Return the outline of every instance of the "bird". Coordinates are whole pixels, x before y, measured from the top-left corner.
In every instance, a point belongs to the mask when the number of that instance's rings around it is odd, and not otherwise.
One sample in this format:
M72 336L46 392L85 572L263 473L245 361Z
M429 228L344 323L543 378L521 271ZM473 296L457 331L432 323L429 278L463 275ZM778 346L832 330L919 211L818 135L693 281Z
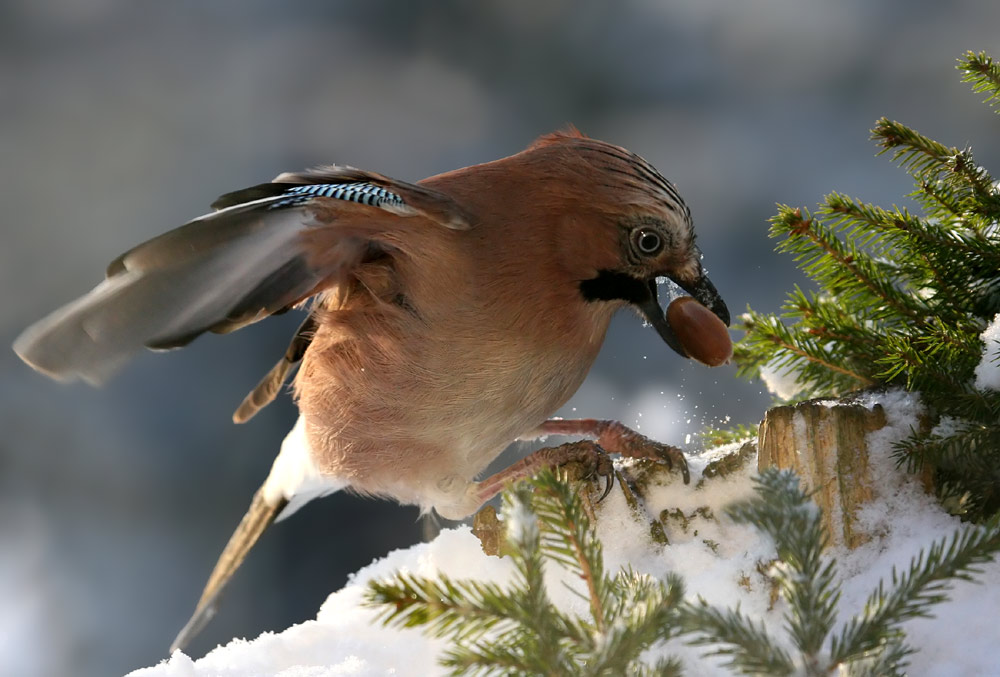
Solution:
M640 155L569 128L542 136L518 154L409 182L344 165L321 166L220 196L208 214L132 248L111 262L97 287L26 329L14 342L14 351L31 367L53 378L101 384L143 348L166 350L182 347L205 332L227 333L296 307L306 314L283 356L237 408L232 420L243 424L281 393L289 377L299 413L269 472L215 566L192 616L170 647L181 651L215 613L220 594L265 529L314 498L340 490L393 499L451 519L466 518L513 480L577 459L598 474L608 475L607 453L662 459L688 474L680 449L649 439L614 420L557 420L553 414L577 391L598 354L613 315L630 307L682 358L691 353L671 326L657 296L664 278L726 328L730 318L726 304L704 271L690 212L675 186ZM482 480L487 465L515 440L566 434L586 438L542 449Z

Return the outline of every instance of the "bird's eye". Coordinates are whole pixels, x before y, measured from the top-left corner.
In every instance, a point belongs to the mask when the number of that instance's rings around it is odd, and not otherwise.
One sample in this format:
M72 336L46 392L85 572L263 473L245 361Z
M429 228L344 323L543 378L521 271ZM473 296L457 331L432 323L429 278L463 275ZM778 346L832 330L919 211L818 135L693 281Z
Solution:
M644 255L651 256L659 253L663 248L663 239L657 232L649 230L640 229L634 234L633 239L637 250Z

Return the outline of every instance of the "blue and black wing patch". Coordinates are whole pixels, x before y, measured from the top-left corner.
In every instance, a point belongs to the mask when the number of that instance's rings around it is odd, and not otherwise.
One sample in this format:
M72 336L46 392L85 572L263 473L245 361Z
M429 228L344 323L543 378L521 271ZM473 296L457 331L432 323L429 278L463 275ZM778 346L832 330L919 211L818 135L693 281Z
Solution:
M400 195L374 183L355 181L341 181L337 182L301 184L273 183L262 184L223 195L212 204L213 209L220 210L241 205L246 205L267 200L266 208L270 210L301 206L316 198L332 198L397 211L405 209L407 205Z
M277 209L302 205L315 198L330 198L344 200L381 208L399 209L405 207L403 199L398 195L382 187L369 183L362 183L337 183L300 185L288 187L281 195L285 197L268 204L268 209Z
M344 166L331 165L299 172L281 174L272 181L222 195L211 205L216 211L240 206L273 211L304 206L315 200L339 200L379 208L399 216L424 216L449 229L465 230L472 225L467 213L449 196L421 185L395 180L377 173Z

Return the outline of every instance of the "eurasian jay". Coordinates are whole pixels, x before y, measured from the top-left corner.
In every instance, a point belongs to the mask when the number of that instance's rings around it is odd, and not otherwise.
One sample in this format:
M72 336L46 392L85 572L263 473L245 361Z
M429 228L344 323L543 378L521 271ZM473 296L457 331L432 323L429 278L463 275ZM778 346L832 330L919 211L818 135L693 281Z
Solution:
M724 345L720 356L701 360L714 364L728 359L728 309L702 269L689 211L674 186L639 155L571 131L545 135L517 155L408 183L351 167L331 166L281 175L270 182L223 195L212 205L215 211L131 249L109 264L106 279L90 292L27 329L13 345L18 355L34 368L56 378L100 382L141 348L168 349L185 345L205 331L225 333L304 304L309 311L283 357L236 410L234 421L242 423L275 398L295 366L294 391L300 414L249 509L219 559L193 615L171 648L182 648L213 614L219 594L265 528L311 499L339 489L392 498L456 520L468 516L510 482L552 464L582 459L606 475L607 452L660 458L686 469L681 453L611 421L550 419L581 385L600 348L613 314L630 305L681 355L697 353L698 323L674 329L658 301L657 278L670 278L721 328L701 335ZM514 440L553 434L579 435L592 438L542 450L484 481L475 479Z

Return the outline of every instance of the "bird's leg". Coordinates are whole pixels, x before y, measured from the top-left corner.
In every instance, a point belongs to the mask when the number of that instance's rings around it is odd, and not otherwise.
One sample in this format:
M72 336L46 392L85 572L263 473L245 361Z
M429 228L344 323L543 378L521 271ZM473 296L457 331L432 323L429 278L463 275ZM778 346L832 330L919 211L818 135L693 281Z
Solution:
M679 448L654 441L616 421L591 419L549 419L521 439L528 439L551 435L580 435L594 438L599 446L609 453L617 453L628 458L645 458L665 462L671 469L676 468L680 470L685 484L689 483L690 477L687 461Z
M480 505L491 499L502 491L506 485L533 476L542 469L556 467L572 462L582 463L587 471L585 477L599 476L606 478L606 487L601 499L609 493L613 484L613 467L610 459L599 443L589 440L581 440L538 450L503 470L494 474L475 485L476 497Z

